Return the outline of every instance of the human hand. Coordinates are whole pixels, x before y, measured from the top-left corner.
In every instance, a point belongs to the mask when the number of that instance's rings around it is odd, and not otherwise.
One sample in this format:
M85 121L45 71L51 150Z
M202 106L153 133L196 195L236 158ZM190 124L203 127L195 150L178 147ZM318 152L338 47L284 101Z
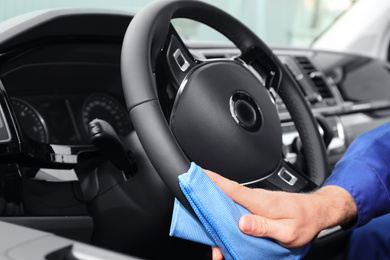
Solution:
M209 177L230 197L237 203L248 209L254 215L244 215L239 222L239 227L241 231L249 235L260 237L268 237L276 240L277 242L286 247L297 247L305 245L309 242L322 230L351 220L357 213L356 204L348 192L337 186L326 186L312 193L292 193L276 191L269 191L262 189L251 189L229 180L215 173L205 170ZM222 252L217 248L213 248L213 259L223 259Z

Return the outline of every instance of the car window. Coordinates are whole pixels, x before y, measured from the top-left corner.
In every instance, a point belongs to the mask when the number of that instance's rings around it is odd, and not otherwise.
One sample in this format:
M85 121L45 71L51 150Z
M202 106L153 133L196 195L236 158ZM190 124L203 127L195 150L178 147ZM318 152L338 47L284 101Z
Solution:
M272 45L295 46L309 46L311 42L336 20L341 14L349 9L357 0L254 0L207 0L206 2L213 4L230 13L244 23L255 32L268 44ZM58 0L54 1L50 0L2 0L2 7L0 10L0 21L8 19L24 13L38 10L54 8L97 8L112 9L133 12L138 11L153 0ZM211 30L203 26L196 23L183 20L179 20L174 23L183 38L190 40L202 40L223 41L225 39Z

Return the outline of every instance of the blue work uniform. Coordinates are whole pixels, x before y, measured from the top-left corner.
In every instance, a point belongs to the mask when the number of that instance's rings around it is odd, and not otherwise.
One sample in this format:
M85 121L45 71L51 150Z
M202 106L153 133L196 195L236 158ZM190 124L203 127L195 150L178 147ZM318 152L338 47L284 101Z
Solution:
M350 244L350 259L390 259L389 251L390 245L390 215L384 215L390 212L390 198L389 194L390 184L390 122L365 133L361 135L350 145L342 159L337 163L333 172L324 185L336 185L341 187L348 191L356 202L358 213L357 221L346 227L348 229L356 229L352 234ZM369 222L365 227L357 228L364 225Z

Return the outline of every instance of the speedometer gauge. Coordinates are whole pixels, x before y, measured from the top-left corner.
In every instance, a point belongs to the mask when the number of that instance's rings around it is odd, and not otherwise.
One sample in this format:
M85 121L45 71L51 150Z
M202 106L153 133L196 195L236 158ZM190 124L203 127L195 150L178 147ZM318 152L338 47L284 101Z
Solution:
M106 121L111 124L111 125L120 137L122 137L129 133L132 129L132 125L128 114L126 110L119 101L110 96L103 94L95 94L90 96L85 100L82 111L82 118L85 126L87 127L89 123L94 119L98 118Z
M45 122L39 113L27 102L20 99L12 98L12 104L20 125L25 134L32 139L39 142L44 143L48 143L49 138L47 128Z

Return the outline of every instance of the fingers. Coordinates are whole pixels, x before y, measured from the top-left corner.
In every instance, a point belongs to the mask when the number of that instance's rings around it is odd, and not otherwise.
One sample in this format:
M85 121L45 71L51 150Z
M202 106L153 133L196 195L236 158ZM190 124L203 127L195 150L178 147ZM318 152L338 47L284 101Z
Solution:
M221 175L215 173L207 170L204 170L210 178L213 181L229 196L231 197L233 194L237 193L236 191L241 188L241 185L236 182L230 180L221 176Z
M282 245L288 247L296 247L304 245L312 240L312 239L319 231L322 226L317 223L319 218L311 211L318 212L314 209L317 207L315 199L312 195L288 193L284 192L270 191L259 189L251 189L223 177L215 173L209 171L205 171L211 179L217 186L237 203L242 205L255 215L246 215L242 216L239 222L239 227L242 232L246 234L258 237L268 237L276 240ZM216 257L218 252L219 251L215 251Z
M239 184L240 183L235 182L223 177L220 175L210 171L206 170L204 171L207 173L211 180L213 180L217 185L220 188L230 197L236 202L242 205L244 205L244 203L248 203L248 198L249 198L253 197L252 190Z
M216 247L212 247L212 259L215 260L221 260L223 259L223 255L221 250L220 249Z
M278 209L277 211L274 206L280 206L280 203L275 203L273 194L261 189L251 189L244 186L236 182L232 181L217 174L211 171L205 170L208 175L212 181L214 181L219 188L237 203L245 207L254 214L261 213L271 217L271 216L275 215L275 210L277 214Z

